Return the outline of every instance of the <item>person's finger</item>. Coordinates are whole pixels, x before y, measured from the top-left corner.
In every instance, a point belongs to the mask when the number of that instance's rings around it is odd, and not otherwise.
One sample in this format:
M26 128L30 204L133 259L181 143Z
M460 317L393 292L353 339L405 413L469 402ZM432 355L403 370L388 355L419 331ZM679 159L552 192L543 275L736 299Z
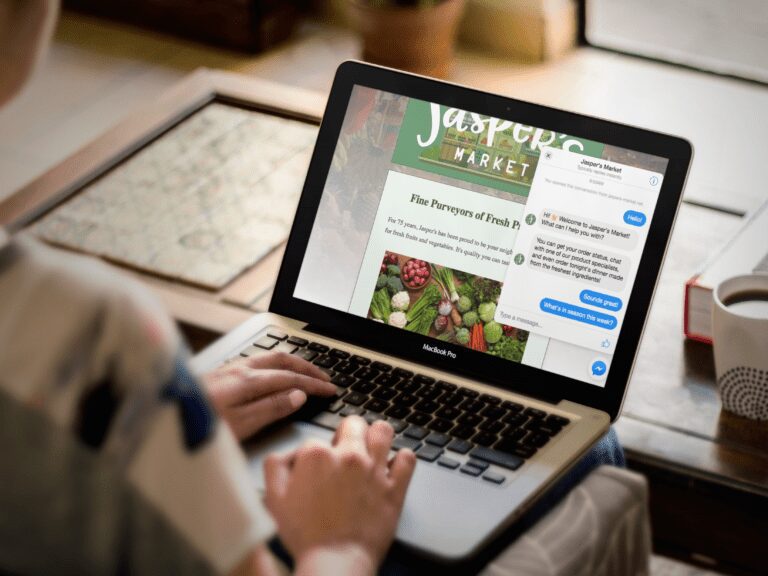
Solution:
M290 460L288 455L269 454L264 461L265 489L265 497L268 502L281 498L285 495L290 475Z
M390 477L393 482L393 492L399 506L404 502L406 492L414 471L416 463L416 459L415 454L410 450L401 448L393 458L389 465Z
M367 448L374 461L377 465L387 467L388 456L391 445L394 432L392 426L381 420L377 420L368 427L366 436Z
M244 437L249 436L280 419L285 418L300 408L307 401L307 396L304 391L297 389L291 389L273 393L235 409L235 414Z
M330 396L336 392L336 386L326 381L292 371L272 369L246 369L250 371L243 375L238 385L239 390L237 397L239 403L245 403L259 399L275 393L292 389L299 389L308 394L323 396Z
M274 352L247 358L246 363L253 368L263 368L272 369L289 370L326 381L330 379L329 375L317 366L300 357L282 352Z
M348 450L358 452L364 454L367 452L366 441L367 430L368 426L364 419L356 415L352 415L342 420L336 431L333 442L333 445L343 450Z

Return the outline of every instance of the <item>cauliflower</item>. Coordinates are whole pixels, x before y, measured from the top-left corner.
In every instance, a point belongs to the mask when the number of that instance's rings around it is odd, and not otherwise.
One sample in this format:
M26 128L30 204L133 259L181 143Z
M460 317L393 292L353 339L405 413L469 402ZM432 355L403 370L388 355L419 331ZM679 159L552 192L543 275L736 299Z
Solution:
M502 338L503 330L500 324L494 321L490 321L484 325L484 336L487 343L492 344L496 343Z
M463 323L467 328L471 327L479 321L477 313L473 311L469 311L463 315Z
M397 311L391 313L389 317L388 324L395 327L400 328L404 328L407 322L407 319L405 313L401 311Z
M486 323L493 321L494 319L496 308L496 304L491 302L487 302L479 305L478 310L479 316L482 321Z
M392 308L396 311L403 311L407 310L410 304L410 298L408 292L404 291L400 291L393 295L391 299L391 304Z
M471 299L467 296L461 296L457 304L458 309L462 314L468 312L472 307L472 303Z
M457 330L455 334L457 342L463 345L467 345L469 343L470 335L468 328L461 328Z

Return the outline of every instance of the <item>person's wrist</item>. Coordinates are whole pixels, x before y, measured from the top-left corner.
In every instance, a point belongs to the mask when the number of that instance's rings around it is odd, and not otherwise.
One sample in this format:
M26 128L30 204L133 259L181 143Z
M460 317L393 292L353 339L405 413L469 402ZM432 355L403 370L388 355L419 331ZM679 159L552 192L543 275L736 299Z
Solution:
M318 546L304 551L296 560L296 575L336 574L341 575L375 575L378 563L373 554L360 545L352 544L338 544L340 545Z

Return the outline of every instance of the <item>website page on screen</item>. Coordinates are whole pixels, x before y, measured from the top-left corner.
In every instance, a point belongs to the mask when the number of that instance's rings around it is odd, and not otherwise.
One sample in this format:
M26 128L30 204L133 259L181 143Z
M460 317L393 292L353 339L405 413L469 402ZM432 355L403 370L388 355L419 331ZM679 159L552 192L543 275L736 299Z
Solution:
M364 87L354 87L294 292L297 298L394 326L434 339L423 344L430 352L449 353L442 341L600 386L604 386L668 160L556 132L508 119L499 119Z

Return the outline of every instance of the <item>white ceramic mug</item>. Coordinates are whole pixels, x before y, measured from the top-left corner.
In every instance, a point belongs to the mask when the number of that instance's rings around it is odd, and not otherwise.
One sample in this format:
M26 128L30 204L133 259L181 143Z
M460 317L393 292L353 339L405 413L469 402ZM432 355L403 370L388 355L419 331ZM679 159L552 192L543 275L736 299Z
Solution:
M714 303L712 316L714 353L717 381L723 409L738 415L758 420L768 420L768 274L751 274L728 279L719 284L713 292Z

